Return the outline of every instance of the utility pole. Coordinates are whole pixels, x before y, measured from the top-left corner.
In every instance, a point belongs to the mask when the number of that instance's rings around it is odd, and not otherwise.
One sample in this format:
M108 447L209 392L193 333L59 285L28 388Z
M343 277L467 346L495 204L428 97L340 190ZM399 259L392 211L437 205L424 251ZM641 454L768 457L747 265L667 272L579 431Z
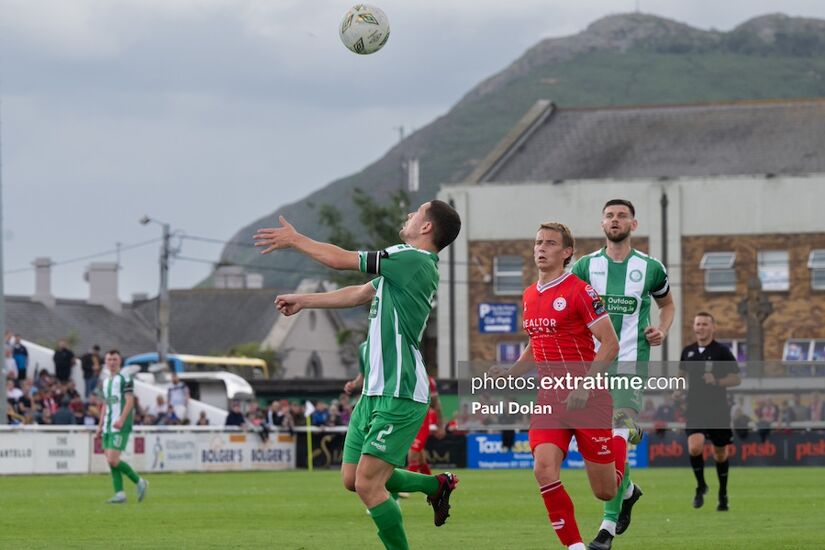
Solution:
M159 362L168 366L169 336L169 293L168 284L170 228L168 223L162 224L163 232L163 241L160 258L160 285L158 307L158 358Z
M662 222L661 225L662 252L661 257L662 264L667 268L668 262L668 208L669 202L667 194L663 189L660 201ZM662 343L662 361L667 362L669 359L669 341L666 337Z
M773 311L772 305L768 298L762 292L761 281L758 276L753 276L748 282L746 298L739 302L737 312L746 319L747 333L746 337L748 362L758 362L756 375L761 376L765 367L760 363L764 361L764 346L763 323Z
M6 344L5 337L5 298L3 282L4 277L3 274L4 267L3 256L3 240L4 228L2 214L2 175L1 144L0 147L0 334L3 334L4 362L5 360L5 348ZM0 425L7 425L7 404L6 379L4 375L0 381ZM0 370L0 374L5 371L5 362Z
M170 224L164 223L144 215L139 221L142 225L146 225L150 223L155 223L162 226L162 244L159 261L160 269L160 285L158 299L158 304L157 317L158 315L156 338L157 342L158 362L168 367L169 337L169 312L170 308L169 301L168 277L170 250L170 241L171 235Z

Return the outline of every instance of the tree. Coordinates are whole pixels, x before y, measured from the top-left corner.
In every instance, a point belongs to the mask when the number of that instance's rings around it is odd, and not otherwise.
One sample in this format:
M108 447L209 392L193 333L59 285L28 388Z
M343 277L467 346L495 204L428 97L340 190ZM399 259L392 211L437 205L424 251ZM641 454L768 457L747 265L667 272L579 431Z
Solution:
M354 188L352 199L358 210L358 217L362 230L357 237L350 228L344 226L341 211L334 205L324 204L319 207L319 223L329 229L329 242L348 250L380 250L399 243L399 231L406 219L409 206L409 196L401 189L391 195L388 202L380 203L359 188ZM332 272L329 278L341 286L363 283L368 279L364 274L350 272Z
M234 345L224 353L217 354L232 357L246 357L263 359L267 363L270 378L274 377L281 367L281 361L278 352L268 348L262 348L259 342L249 342Z

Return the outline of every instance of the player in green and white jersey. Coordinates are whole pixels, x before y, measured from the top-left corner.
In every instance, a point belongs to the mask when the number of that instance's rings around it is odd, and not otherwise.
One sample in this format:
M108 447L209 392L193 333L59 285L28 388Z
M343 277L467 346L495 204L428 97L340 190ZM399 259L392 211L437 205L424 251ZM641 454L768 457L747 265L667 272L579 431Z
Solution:
M277 308L283 315L292 315L306 308L342 308L371 303L362 396L354 409L346 437L342 468L344 487L358 494L378 528L378 535L386 549L405 550L408 546L400 509L388 492L424 492L434 509L436 526L443 525L449 514L449 496L459 479L448 473L431 476L404 470L407 453L424 419L429 404L429 381L420 351L420 344L431 310L439 279L437 253L453 242L460 229L461 221L454 209L442 201L435 200L424 204L409 215L399 234L404 243L379 251L350 252L330 244L317 242L297 232L284 218L280 217L281 228L260 229L253 238L264 254L279 249L294 248L330 268L342 270L356 270L377 276L371 282L324 293L279 295L276 299Z
M651 346L661 345L673 321L675 310L665 267L660 261L631 247L631 235L638 225L633 204L625 199L615 199L607 202L603 208L601 224L606 237L606 246L578 260L571 272L588 283L600 294L619 338L620 349L616 364L609 371L612 375L639 376L646 379ZM615 498L605 504L603 520L597 537L588 545L591 550L609 549L615 536L622 533L629 527L632 508L643 492L630 479L630 466L626 464L624 478ZM614 443L614 454L626 454L627 442L638 443L642 435L634 423L642 404L642 390L612 390L615 414ZM659 309L659 325L654 327L650 323L651 301L655 301Z
M115 494L107 503L118 504L126 503L126 496L123 487L123 477L124 473L137 487L138 502L146 497L148 482L137 474L130 465L120 459L121 452L125 450L132 429L134 402L132 379L126 374L121 372L122 357L119 351L113 349L105 354L105 364L109 372L109 377L102 382L102 393L103 405L95 438L102 437L102 445L107 462L110 468Z

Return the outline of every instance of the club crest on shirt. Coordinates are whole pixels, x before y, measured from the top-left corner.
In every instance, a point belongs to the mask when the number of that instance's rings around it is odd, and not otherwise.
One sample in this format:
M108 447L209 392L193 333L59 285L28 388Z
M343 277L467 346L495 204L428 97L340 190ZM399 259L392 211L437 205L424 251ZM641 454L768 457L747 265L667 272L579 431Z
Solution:
M554 300L553 304L553 308L557 311L563 311L566 307L567 303L564 297L558 297Z

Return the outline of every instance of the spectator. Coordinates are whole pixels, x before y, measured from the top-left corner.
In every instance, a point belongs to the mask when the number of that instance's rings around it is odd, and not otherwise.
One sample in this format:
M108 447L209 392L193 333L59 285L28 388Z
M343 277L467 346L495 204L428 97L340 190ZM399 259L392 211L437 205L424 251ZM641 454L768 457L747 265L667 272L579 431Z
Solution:
M806 421L810 420L810 409L802 404L801 395L795 393L793 401L793 410L795 417L797 421Z
M76 388L74 381L71 380L64 385L64 394L68 396L70 399L74 399L75 397L79 397L80 395Z
M291 430L294 425L288 401L284 399L279 401L273 401L267 411L266 422L267 426L272 430L282 429L287 430Z
M15 341L12 350L12 356L16 364L17 370L17 375L20 380L26 379L27 375L28 361L28 351L22 342L21 336L18 333L15 337Z
M69 408L70 401L68 397L64 397L58 409L54 414L52 423L56 425L70 425L75 424L75 418L70 409Z
M40 392L44 392L50 389L52 382L51 378L49 374L46 370L40 370L35 385L36 389Z
M340 424L345 426L349 425L352 413L352 405L348 403L341 403L341 411L339 416Z
M150 416L153 420L151 424L161 424L166 411L168 410L166 402L162 394L158 394L154 403L146 407L147 424L151 423L147 421Z
M93 391L94 392L97 386L101 370L102 360L100 354L100 347L96 344L92 346L91 350L81 357L81 363L83 374L85 387L84 392L84 396L87 400Z
M825 420L825 403L822 402L821 397L819 393L815 393L812 400L810 407L810 412L809 416L811 421L817 422L820 421Z
M208 426L210 423L208 417L207 419L206 411L201 411L198 419L196 425L201 426Z
M290 412L292 416L293 421L293 425L302 425L305 423L304 416L304 406L297 402L293 402L290 406Z
M15 386L17 386L17 382L18 374L17 364L12 356L12 349L8 345L5 349L5 361L3 371L5 374L5 379L13 381Z
M58 346L58 350L55 351L53 358L55 369L55 373L56 377L59 381L64 383L69 381L71 377L71 371L74 364L75 356L73 352L68 348L68 344L66 340L60 340Z
M84 424L85 408L86 408L82 398L78 395L72 398L71 397L68 407L72 413L74 418L74 423L79 424Z
M639 416L639 421L649 422L653 421L656 413L656 408L653 400L648 398L645 402L644 407Z
M796 417L790 402L787 400L783 400L781 407L779 409L779 422L780 426L784 426L786 428L791 428L791 423L796 421Z
M15 386L13 380L10 379L6 381L6 391L8 406L8 412L17 414L19 401L23 396L23 391Z
M314 426L323 426L327 425L330 419L330 413L326 404L322 401L318 401L316 405L316 409L311 415L311 424Z
M779 411L775 404L769 399L764 399L766 400L760 401L756 410L757 424L758 431L762 442L765 442L769 435L772 427L779 419Z
M173 372L171 376L171 384L167 391L167 402L173 408L177 418L182 420L188 417L188 405L190 393L188 386L180 380L177 373Z
M181 421L177 414L173 405L169 404L165 415L162 422L165 425L177 425L181 424Z
M100 407L98 399L96 395L92 394L86 407L83 422L84 425L94 427L98 426L100 414Z
M245 427L245 420L244 416L241 411L241 406L239 402L235 401L231 404L230 410L228 414L225 422L225 426L232 426Z
M656 410L654 417L654 420L660 423L674 422L676 417L676 409L673 402L673 398L666 394L665 400Z

